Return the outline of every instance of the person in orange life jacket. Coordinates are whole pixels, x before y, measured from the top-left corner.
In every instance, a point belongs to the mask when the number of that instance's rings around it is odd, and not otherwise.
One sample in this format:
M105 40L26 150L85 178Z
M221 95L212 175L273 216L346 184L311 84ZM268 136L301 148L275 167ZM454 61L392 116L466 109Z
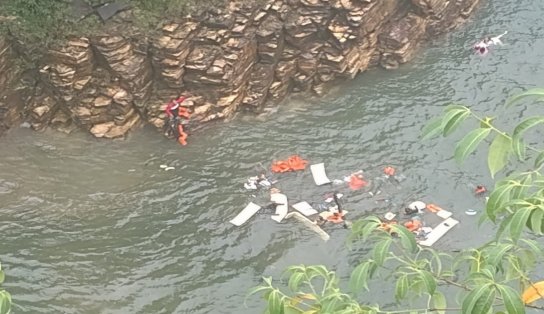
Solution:
M347 223L346 222L343 218L344 215L342 207L339 198L339 193L334 191L333 195L333 199L335 203L337 208L337 212L335 212L331 217L330 215L329 221L336 223L340 223L343 222L343 227L347 229L348 227Z
M180 117L184 117L189 120L190 115L189 111L186 107L182 107L181 104L188 98L185 96L180 96L180 97L169 102L165 110L166 113L169 119L175 119Z
M168 125L170 129L167 131L167 135L178 132L178 140L181 145L187 145L186 139L188 135L184 130L183 125L180 120L183 116L187 121L190 117L190 111L186 107L182 107L181 104L186 100L187 96L180 96L180 97L171 101L166 107L165 111L169 119Z

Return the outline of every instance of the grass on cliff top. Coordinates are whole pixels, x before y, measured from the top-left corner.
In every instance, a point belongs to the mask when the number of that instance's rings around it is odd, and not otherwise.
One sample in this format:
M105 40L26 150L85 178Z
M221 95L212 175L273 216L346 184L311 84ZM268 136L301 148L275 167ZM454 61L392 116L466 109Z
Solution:
M29 60L38 60L47 49L60 42L67 37L73 35L84 36L91 35L106 26L96 14L92 14L81 20L74 15L72 0L0 0L0 17L15 17L15 19L0 19L0 32L12 34L21 45L22 52ZM196 13L212 7L220 7L224 5L225 0L125 0L134 10L134 25L144 32L153 31L163 21L185 16L187 14ZM105 3L112 2L114 0L81 0L96 8Z

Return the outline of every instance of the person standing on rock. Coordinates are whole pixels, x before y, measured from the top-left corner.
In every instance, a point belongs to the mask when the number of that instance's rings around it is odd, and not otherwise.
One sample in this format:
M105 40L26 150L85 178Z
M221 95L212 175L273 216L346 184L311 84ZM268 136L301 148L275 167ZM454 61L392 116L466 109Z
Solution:
M181 119L183 116L187 121L190 117L190 111L185 107L180 106L188 97L183 95L178 98L173 100L167 104L165 111L167 115L168 119L168 125L170 129L168 130L167 134L177 133L178 141L182 146L187 144L186 140L188 136L183 127L183 123L181 123Z

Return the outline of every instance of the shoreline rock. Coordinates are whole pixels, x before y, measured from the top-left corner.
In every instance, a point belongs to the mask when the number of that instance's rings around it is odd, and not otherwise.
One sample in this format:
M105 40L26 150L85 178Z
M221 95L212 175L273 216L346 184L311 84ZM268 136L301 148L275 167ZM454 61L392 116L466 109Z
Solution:
M122 137L133 128L148 122L161 131L164 124L164 107L169 100L184 92L192 93L191 105L196 123L228 118L238 111L260 112L267 102L279 102L290 93L311 92L320 95L326 93L328 85L339 79L353 78L370 67L377 66L392 69L411 60L420 43L430 36L445 32L460 24L473 12L479 0L445 1L441 0L269 0L259 6L245 4L241 1L232 0L225 10L210 10L198 18L188 17L165 23L158 28L157 35L148 37L133 26L131 11L125 11L109 21L103 33L88 37L70 38L61 46L48 51L37 72L39 76L35 86L19 89L15 88L21 76L14 68L14 45L5 38L0 38L0 93L0 134L25 118L36 131L50 126L67 133L79 126L97 137L112 138Z

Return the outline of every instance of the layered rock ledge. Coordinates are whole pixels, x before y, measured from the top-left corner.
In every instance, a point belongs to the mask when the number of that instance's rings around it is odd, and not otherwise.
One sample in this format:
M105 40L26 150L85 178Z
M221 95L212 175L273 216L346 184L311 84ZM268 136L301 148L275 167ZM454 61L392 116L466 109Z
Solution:
M184 92L192 93L193 119L198 123L227 118L241 110L258 112L267 101L278 102L292 92L311 92L321 95L333 80L353 77L371 67L379 65L390 70L409 61L420 43L430 36L448 31L466 19L474 9L479 0L269 0L258 6L232 0L225 10L209 11L196 18L187 17L161 25L156 35L148 37L132 25L132 11L124 11L106 25L104 32L90 37L70 38L64 44L49 51L37 70L37 80L21 87L21 77L16 66L15 39L0 38L0 134L23 119L29 122L36 131L50 126L67 133L78 127L98 137L112 138L121 137L138 125L149 123L161 129L164 123L164 107L169 100Z

